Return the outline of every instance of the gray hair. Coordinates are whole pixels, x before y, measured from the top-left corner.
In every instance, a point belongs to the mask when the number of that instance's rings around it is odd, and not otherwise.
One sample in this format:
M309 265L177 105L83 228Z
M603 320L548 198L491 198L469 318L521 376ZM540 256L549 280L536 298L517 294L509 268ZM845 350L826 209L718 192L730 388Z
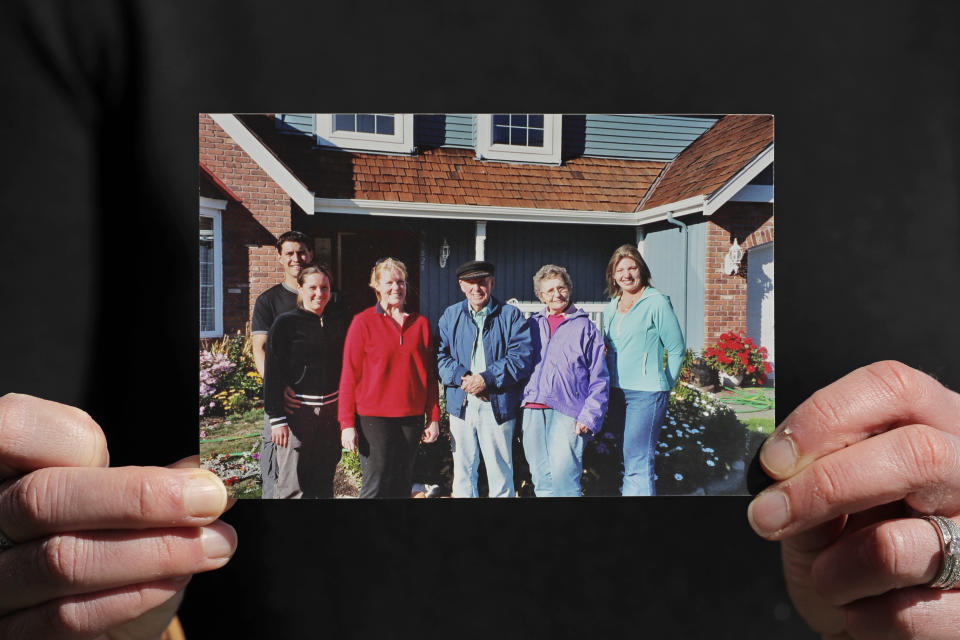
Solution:
M550 264L546 264L539 269L533 277L534 292L539 300L542 282L547 279L558 278L562 279L566 287L572 292L573 288L571 277L565 268L561 266Z

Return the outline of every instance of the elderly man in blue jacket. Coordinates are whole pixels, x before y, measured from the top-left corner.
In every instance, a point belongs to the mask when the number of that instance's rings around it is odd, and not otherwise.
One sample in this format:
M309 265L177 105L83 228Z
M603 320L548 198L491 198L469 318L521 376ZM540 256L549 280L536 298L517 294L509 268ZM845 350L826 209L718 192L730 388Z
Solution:
M439 320L438 366L440 379L446 390L446 406L449 413L454 464L453 497L477 497L478 469L481 453L485 464L490 497L515 497L512 450L514 430L524 386L532 368L532 342L529 328L521 312L515 307L503 304L491 295L495 280L493 264L475 260L463 264L457 270L458 281L466 299L447 308Z

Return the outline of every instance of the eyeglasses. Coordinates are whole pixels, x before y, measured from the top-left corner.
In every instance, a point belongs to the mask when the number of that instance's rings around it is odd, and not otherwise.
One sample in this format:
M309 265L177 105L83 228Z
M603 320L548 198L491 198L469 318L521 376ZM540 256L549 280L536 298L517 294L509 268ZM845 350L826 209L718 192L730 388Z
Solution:
M569 293L569 288L563 286L561 287L556 287L549 290L545 290L541 291L541 295L549 297L557 296L566 297Z

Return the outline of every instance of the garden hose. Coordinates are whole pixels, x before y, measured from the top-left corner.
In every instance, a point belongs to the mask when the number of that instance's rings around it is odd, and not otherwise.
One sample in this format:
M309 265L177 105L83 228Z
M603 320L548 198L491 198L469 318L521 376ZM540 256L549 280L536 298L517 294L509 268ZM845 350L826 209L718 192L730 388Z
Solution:
M255 433L244 435L231 437L210 439L201 439L198 441L202 444L203 443L210 443L223 442L260 436L261 435L260 431Z
M773 409L774 407L774 401L767 397L761 389L749 394L733 388L724 386L724 389L731 392L736 397L724 399L724 402L728 404L738 404L754 408L740 411L737 413L750 413Z

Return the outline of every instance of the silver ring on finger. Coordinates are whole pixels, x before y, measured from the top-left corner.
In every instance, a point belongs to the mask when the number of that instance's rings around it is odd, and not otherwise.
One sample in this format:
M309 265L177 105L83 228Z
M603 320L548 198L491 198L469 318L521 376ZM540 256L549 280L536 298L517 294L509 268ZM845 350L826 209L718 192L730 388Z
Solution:
M936 515L929 515L922 518L932 523L937 531L941 545L941 564L938 572L928 586L939 589L948 590L955 588L960 582L960 526L950 518Z
M11 539L0 528L0 553L15 546L17 543Z

